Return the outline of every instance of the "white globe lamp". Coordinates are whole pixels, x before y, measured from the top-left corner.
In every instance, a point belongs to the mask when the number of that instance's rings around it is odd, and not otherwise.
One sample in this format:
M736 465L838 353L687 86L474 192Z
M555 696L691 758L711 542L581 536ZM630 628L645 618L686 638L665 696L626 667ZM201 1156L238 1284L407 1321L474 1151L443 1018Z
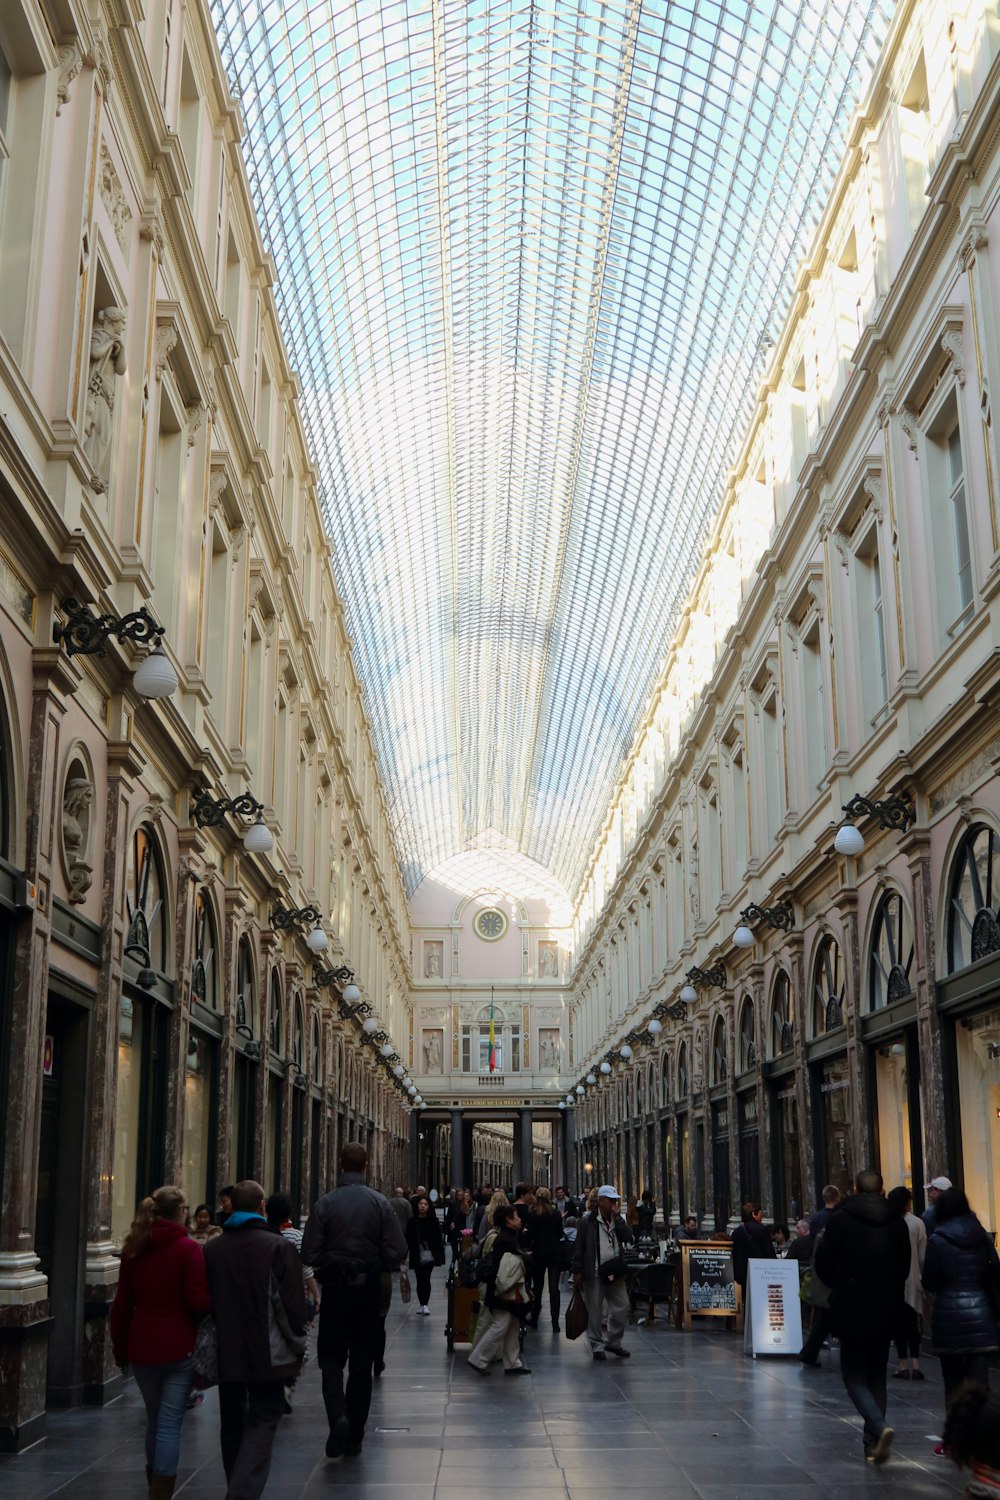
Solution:
M650 1019L646 1029L650 1035L657 1036L663 1031L662 1023L658 1018L654 1017Z
M315 953L325 952L329 946L329 939L321 925L317 923L309 932L306 940L308 949Z
M606 1076L610 1074L612 1070L611 1064L605 1060L600 1064L600 1068L599 1070L601 1074Z
M269 829L263 820L262 814L258 812L257 819L246 830L243 836L244 849L251 854L262 854L269 853L273 848L273 837Z
M697 1000L697 991L690 983L686 983L681 989L679 997L685 1004L694 1004Z
M628 1061L633 1057L633 1050L629 1044L625 1043L620 1047L620 1055L623 1060Z
M174 693L178 685L177 675L164 650L158 646L141 661L134 675L133 680L136 691L142 696L148 699L157 699L167 697Z
M347 984L342 994L343 1000L350 1005L356 1005L361 999L361 993L360 988L352 982Z
M846 822L839 828L834 841L834 848L839 854L851 857L858 857L864 849L864 837L852 822Z
M752 947L754 942L754 936L752 930L745 924L741 924L735 929L732 940L735 946L742 949L746 949Z

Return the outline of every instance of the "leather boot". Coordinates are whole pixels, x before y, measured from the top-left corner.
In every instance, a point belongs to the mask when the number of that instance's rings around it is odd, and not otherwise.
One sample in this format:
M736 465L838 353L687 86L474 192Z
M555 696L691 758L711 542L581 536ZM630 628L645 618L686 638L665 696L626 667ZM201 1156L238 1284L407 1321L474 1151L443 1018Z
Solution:
M176 1482L176 1475L154 1475L150 1478L149 1491L149 1500L171 1500Z

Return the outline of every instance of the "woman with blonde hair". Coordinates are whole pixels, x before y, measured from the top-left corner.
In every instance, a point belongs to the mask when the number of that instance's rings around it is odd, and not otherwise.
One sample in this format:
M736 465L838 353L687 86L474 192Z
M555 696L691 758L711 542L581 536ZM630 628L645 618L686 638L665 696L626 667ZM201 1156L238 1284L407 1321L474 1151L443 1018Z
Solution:
M202 1248L189 1236L186 1225L187 1203L182 1189L167 1185L143 1199L123 1245L118 1285L109 1320L115 1360L122 1367L130 1364L146 1408L146 1468L150 1500L168 1500L173 1493L179 1461L181 1425L192 1382L192 1357L197 1327L211 1306Z
M487 1205L484 1216L485 1222L492 1229L496 1209L503 1204L507 1204L509 1200L507 1196L503 1191L498 1189L492 1195Z

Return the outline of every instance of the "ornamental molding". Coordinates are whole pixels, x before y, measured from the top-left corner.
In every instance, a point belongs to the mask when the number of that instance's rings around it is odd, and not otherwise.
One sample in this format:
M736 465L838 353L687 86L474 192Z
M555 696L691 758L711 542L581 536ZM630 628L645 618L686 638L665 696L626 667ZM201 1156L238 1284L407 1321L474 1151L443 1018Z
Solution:
M82 70L83 62L83 55L78 39L60 48L57 55L59 70L57 89L57 105L55 113L58 118L61 114L63 107L69 103L71 86Z
M116 239L122 254L127 256L132 218L132 213L106 143L102 140L100 150L99 188L101 199L113 227Z

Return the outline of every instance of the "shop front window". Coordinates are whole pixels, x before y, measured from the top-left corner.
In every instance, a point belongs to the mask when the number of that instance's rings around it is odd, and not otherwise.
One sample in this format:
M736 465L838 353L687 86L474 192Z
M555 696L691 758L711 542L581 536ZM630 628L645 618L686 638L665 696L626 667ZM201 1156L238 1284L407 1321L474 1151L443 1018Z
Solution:
M955 1029L962 1150L963 1187L973 1208L984 1225L992 1231L1000 1230L1000 1007L958 1021Z
M1000 923L996 914L1000 897L1000 836L987 825L976 825L968 832L955 858L949 892L948 921L948 973L955 973L1000 950Z
M713 1032L711 1078L713 1085L719 1085L726 1081L728 1074L728 1053L725 1024L721 1016L716 1022Z
M192 966L191 983L191 999L193 1005L201 1005L212 1011L218 1010L218 990L215 957L218 948L209 898L204 889L199 889L195 901L195 954Z
M888 891L879 903L873 929L869 963L868 988L868 1007L872 1013L909 995L911 991L911 977L915 953L913 927L909 909L898 892Z
M760 1202L761 1186L759 1150L758 1103L756 1091L748 1091L738 1096L740 1173L740 1192L742 1201Z
M146 1006L123 995L119 1023L118 1060L115 1137L115 1168L112 1198L112 1238L118 1245L122 1242L133 1220L138 1199L137 1187L141 1124L141 1106L143 1061L146 1039Z
M215 1112L214 1108L216 1045L209 1037L192 1032L189 1039L185 1070L184 1095L184 1142L181 1184L190 1205L213 1201L214 1195L211 1179L212 1137Z
M776 1201L772 1207L775 1218L780 1217L790 1222L800 1215L802 1210L802 1190L800 1156L800 1133L798 1107L795 1086L790 1077L786 1076L773 1090L773 1125L775 1148L775 1179Z
M823 1064L818 1069L819 1112L823 1139L820 1166L823 1185L834 1184L845 1195L853 1189L854 1169L850 1122L850 1086L847 1057L843 1056Z
M893 1186L904 1185L913 1192L913 1179L910 1140L911 1122L906 1047L902 1040L880 1045L875 1052L875 1084L880 1162L880 1169L887 1191Z

